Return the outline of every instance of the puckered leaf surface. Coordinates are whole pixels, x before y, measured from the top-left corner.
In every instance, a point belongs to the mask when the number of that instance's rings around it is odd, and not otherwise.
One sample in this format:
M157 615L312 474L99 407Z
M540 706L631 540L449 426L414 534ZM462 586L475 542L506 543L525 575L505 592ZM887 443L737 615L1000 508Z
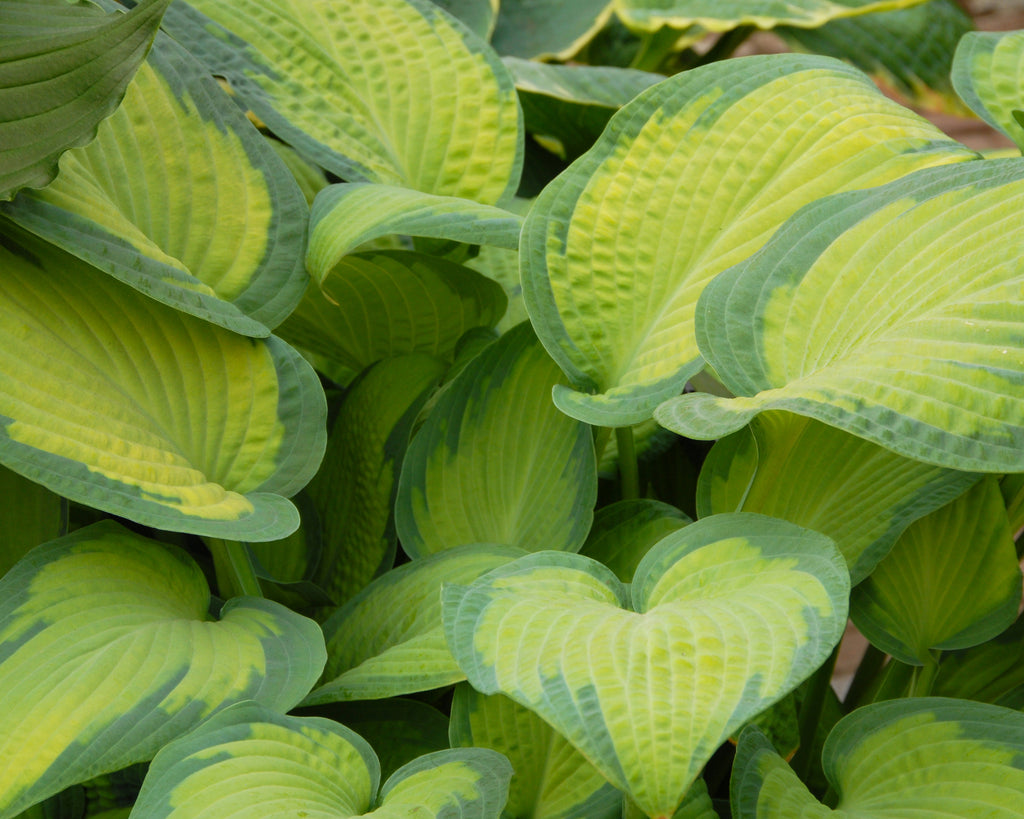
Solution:
M219 0L195 0L188 5L175 4L164 19L165 27L218 75L223 75L246 105L279 136L346 181L377 182L492 204L515 192L522 163L521 115L510 76L492 50L457 20L426 0L247 0L225 4Z
M470 585L447 585L443 591L443 619L449 647L474 688L487 694L502 693L532 710L569 739L613 784L624 790L649 817L671 817L712 752L741 724L786 694L821 664L839 639L845 625L849 579L842 557L828 538L789 523L757 515L736 514L706 518L666 537L646 554L629 589L604 566L581 555L547 552L530 555L486 574Z
M65 497L160 528L242 540L273 540L287 535L298 526L298 514L287 499L309 481L321 461L326 438L324 393L315 374L296 352L275 337L260 340L243 337L165 306L32 236L0 246L0 324L5 330L0 351L0 462Z
M15 817L22 809L77 782L151 758L164 745L227 704L251 698L279 711L293 707L311 687L325 662L323 636L315 623L277 604L258 598L236 598L223 607L218 621L209 618L210 593L201 570L183 551L139 537L110 522L102 522L34 549L0 581L0 691L4 691L4 707L0 713L0 817Z
M297 304L308 281L302 265L308 209L296 182L270 146L199 63L165 35L160 35L149 57L129 87L122 106L99 126L95 141L61 156L59 177L41 191L27 191L1 210L21 225L157 300L245 335L266 336Z
M968 471L1005 472L1024 471L1024 350L1019 341L1024 328L1024 231L1015 213L1024 203L1024 159L1004 159L922 170L878 189L837 195L813 204L789 221L760 253L719 276L701 296L697 333L701 349L736 399L695 394L667 401L655 414L658 421L674 431L697 438L715 438L739 428L762 410L784 409L837 426L905 456L941 466Z
M647 420L657 404L679 393L687 379L702 367L693 325L697 300L705 285L720 272L758 250L780 224L800 207L830 193L885 183L916 169L971 158L973 154L912 113L883 97L865 75L836 61L820 57L779 55L725 61L679 74L643 92L614 116L596 145L545 188L526 218L520 247L524 297L539 336L575 388L556 389L555 402L570 415L603 426L623 426Z

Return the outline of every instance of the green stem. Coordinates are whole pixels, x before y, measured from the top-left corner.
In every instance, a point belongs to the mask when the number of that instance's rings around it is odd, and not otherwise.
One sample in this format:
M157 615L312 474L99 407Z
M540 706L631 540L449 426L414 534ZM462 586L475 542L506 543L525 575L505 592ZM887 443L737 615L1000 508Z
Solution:
M615 428L621 487L622 500L640 498L639 483L639 473L632 428L628 426Z
M220 594L226 599L237 596L248 596L263 597L262 590L252 562L244 543L208 537L204 539L212 555Z
M757 29L753 26L739 26L722 34L714 44L702 57L699 64L703 65L730 57L741 44Z
M813 674L808 682L799 710L799 725L800 743L792 765L794 770L802 780L807 781L811 772L811 766L815 763L814 755L815 739L821 718L828 689L829 689L839 651L838 644L825 663Z
M924 697L929 696L933 687L937 674L941 652L935 651L929 653L929 661L922 666L915 668L911 682L909 696L916 697Z
M851 711L858 706L877 679L885 663L887 654L869 643L865 652L854 674L849 688L843 702L845 711Z
M631 68L652 72L656 71L673 51L683 32L668 26L663 26L657 30L643 34L639 48L630 63Z
M871 692L868 702L877 702L905 697L915 672L915 667L909 665L895 659L891 659L880 678L880 682Z

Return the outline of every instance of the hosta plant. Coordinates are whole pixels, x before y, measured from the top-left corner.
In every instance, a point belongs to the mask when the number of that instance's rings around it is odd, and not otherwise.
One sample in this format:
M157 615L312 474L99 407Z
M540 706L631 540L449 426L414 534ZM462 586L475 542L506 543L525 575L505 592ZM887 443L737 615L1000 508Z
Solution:
M879 90L943 110L969 110L1024 147L1024 33L980 34L950 0L500 2L496 0L139 0L0 0L0 596L0 819L421 816L485 819L789 819L796 816L1024 817L1024 637L1017 533L1024 524L1024 161L1011 149L983 157ZM773 28L801 54L728 58L754 28ZM851 620L871 643L847 687L832 677Z

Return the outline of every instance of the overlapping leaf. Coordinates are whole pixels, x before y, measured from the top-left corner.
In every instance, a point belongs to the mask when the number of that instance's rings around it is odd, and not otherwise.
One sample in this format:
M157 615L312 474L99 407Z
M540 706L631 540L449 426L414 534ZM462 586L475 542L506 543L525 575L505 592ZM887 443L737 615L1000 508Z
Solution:
M838 797L835 810L822 806L758 731L749 728L741 738L731 784L731 807L737 819L790 819L794 817L862 817L866 819L914 815L962 819L983 816L1018 817L1024 815L1024 714L1009 709L963 700L936 698L913 698L876 703L853 712L838 723L827 740L823 754L825 774Z
M323 532L321 558L311 578L340 605L352 597L378 574L393 566L397 545L393 514L398 479L415 416L446 370L439 360L423 355L410 355L380 361L349 389L332 429L323 466L307 489L317 509Z
M320 288L311 287L297 309L280 328L282 338L357 372L384 358L416 352L449 359L459 338L473 327L492 327L505 312L506 300L501 286L464 266L439 258L406 251L375 251L344 256L327 274Z
M510 759L514 772L505 814L510 819L620 819L622 811L622 795L561 735L534 713L502 695L483 695L467 684L460 684L455 690L449 731L452 747L481 747L496 750Z
M1001 633L1016 619L1021 599L1021 574L1010 529L996 478L988 476L955 501L911 524L866 581L858 586L851 599L851 616L862 633L875 645L903 662L919 665L930 664L932 649L963 649L982 643Z
M491 42L499 54L528 59L536 58L540 59L553 58L564 60L576 53L610 18L612 11L612 0L530 0L530 2L506 2L500 4Z
M627 793L648 816L666 818L678 807L706 761L731 732L792 689L824 661L845 627L849 579L841 556L828 538L785 522L761 516L737 514L704 519L664 538L644 557L629 591L607 568L584 556L555 552L535 553L486 574L471 585L447 585L443 592L443 619L449 646L473 687L484 693L503 693L536 713L569 739L610 781Z
M544 549L579 550L590 527L598 484L591 431L587 426L563 415L551 402L551 387L563 379L528 324L522 324L485 349L449 384L411 444L402 470L396 507L396 526L404 551L415 558L467 543L502 543L533 551Z
M56 176L59 156L69 148L86 144L95 136L97 125L117 107L132 77L144 59L170 0L143 0L127 15L103 15L93 4L82 2L72 4L61 0L5 0L0 15L0 138L0 200L8 199L22 187L43 187Z
M908 459L870 442L809 418L782 412L767 412L753 419L748 428L737 432L715 445L702 468L697 490L697 507L699 516L743 510L779 517L826 534L833 539L845 557L854 585L866 578L908 525L959 496L978 480L978 475L939 467Z
M158 303L54 248L27 237L19 244L0 248L0 318L5 340L0 350L0 462L68 498L159 528L244 540L271 540L285 536L299 524L296 511L285 498L299 490L317 470L325 443L323 392L314 372L292 349L273 337L259 341L239 336Z
M433 689L461 681L464 677L446 645L441 618L440 589L443 582L470 582L486 572L522 556L522 550L504 546L474 544L445 551L401 566L381 575L322 624L328 647L328 660L320 686L305 699L307 705L347 700L378 699Z
M163 749L153 761L131 819L200 819L240 814L274 819L297 816L346 818L367 815L385 819L413 816L432 817L458 816L464 819L497 819L505 801L511 769L506 759L487 749L447 750L421 757L397 770L377 793L381 770L376 756L366 741L346 727L326 719L283 716L253 703L241 703L213 717L193 732Z
M545 189L526 218L521 243L523 290L531 317L547 349L566 372L575 389L558 388L554 399L565 412L592 423L617 427L646 420L658 403L680 392L686 379L702 367L693 328L697 297L713 276L759 249L781 223L803 205L838 190L866 187L895 179L915 169L975 156L909 111L884 98L863 74L828 58L778 55L717 63L672 77L643 93L614 116L598 143Z
M0 713L0 816L8 819L26 807L77 782L151 758L159 748L229 703L252 698L280 711L293 707L311 687L325 662L323 639L317 624L269 601L242 597L225 605L217 622L209 618L210 594L201 570L183 551L133 535L114 523L104 522L36 548L0 581L0 688L4 693L4 707Z
M1024 150L1024 124L1022 110L1024 106L1024 32L971 32L962 38L954 56L952 75L953 87L974 113L1008 136Z
M188 6L175 4L166 17L164 26L219 75L224 75L240 98L276 133L317 163L348 181L377 182L492 204L515 192L522 161L521 117L511 78L489 47L448 14L425 0L349 0L341 4L323 0L247 0L227 4L214 0L194 0Z
M1024 618L1018 618L1014 624L993 639L973 647L943 654L940 661L940 672L936 678L933 691L937 696L971 699L1010 707L1020 710L1024 703Z
M620 501L601 508L595 513L592 527L587 539L580 551L611 569L622 582L631 583L634 572L648 550L665 536L684 527L692 521L687 515L669 504L645 498ZM737 509L727 511L741 511Z
M264 336L296 306L308 282L302 263L308 210L297 184L273 150L199 63L163 34L127 91L123 105L99 126L96 139L90 145L70 151L61 158L59 177L42 191L27 191L1 210L18 223L159 301L246 335Z
M1008 472L1024 470L1024 353L1018 341L1023 328L1024 232L1014 214L1024 202L1024 159L1005 159L923 170L878 189L834 196L807 207L780 230L763 251L719 276L701 296L697 333L701 349L736 399L696 394L667 401L655 414L660 424L693 438L716 438L739 428L764 409L784 409L832 424L910 458L960 470Z

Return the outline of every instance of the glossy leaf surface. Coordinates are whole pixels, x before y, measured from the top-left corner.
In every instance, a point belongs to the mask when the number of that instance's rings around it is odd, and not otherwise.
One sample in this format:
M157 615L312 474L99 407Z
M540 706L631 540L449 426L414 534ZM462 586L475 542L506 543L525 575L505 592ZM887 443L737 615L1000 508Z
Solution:
M551 401L551 387L562 380L561 373L536 338L529 324L522 324L504 335L472 360L444 391L410 446L402 472L396 506L396 524L403 549L413 558L469 543L503 543L532 551L544 549L579 550L590 527L597 488L596 466L590 428L560 413Z
M693 325L697 300L708 281L759 249L778 226L801 206L833 192L881 184L919 168L967 159L974 155L913 114L883 97L865 75L827 58L777 55L721 62L679 74L647 90L617 113L595 146L543 190L527 217L520 247L524 297L539 335L574 387L558 389L554 399L566 413L598 425L622 426L646 421L659 403L681 392L685 381L702 367Z
M449 646L473 687L484 693L503 693L541 716L567 738L615 785L624 790L649 817L669 817L678 807L706 761L731 732L792 689L824 661L845 627L848 578L843 560L829 539L788 523L756 515L722 515L696 522L660 541L643 559L629 590L604 566L584 556L553 552L530 555L491 572L469 586L447 585L443 591L444 623Z
M237 598L223 606L219 621L209 618L210 593L200 568L183 551L134 535L112 522L102 522L35 549L0 581L0 690L5 691L0 732L0 817L14 817L24 808L75 783L152 757L159 748L229 703L251 698L283 711L294 706L312 686L325 661L323 638L316 624L274 603L256 598Z
M316 374L293 350L276 338L257 340L239 336L158 303L52 247L27 238L19 245L0 247L0 321L5 329L5 343L0 351L0 374L6 386L0 395L0 458L6 466L69 498L159 528L244 540L273 540L289 534L298 524L297 512L285 498L299 490L315 473L323 453L325 402Z
M736 399L694 393L659 406L656 418L668 428L691 437L714 438L736 430L764 409L784 409L834 425L910 458L961 470L993 472L1021 471L1024 466L1024 408L1020 386L1024 381L1024 353L1020 346L1023 273L1016 261L1024 256L1024 234L1013 214L1024 198L1024 160L1006 159L924 170L880 188L828 198L805 209L780 230L762 252L722 274L704 291L699 308L698 338L704 354Z

